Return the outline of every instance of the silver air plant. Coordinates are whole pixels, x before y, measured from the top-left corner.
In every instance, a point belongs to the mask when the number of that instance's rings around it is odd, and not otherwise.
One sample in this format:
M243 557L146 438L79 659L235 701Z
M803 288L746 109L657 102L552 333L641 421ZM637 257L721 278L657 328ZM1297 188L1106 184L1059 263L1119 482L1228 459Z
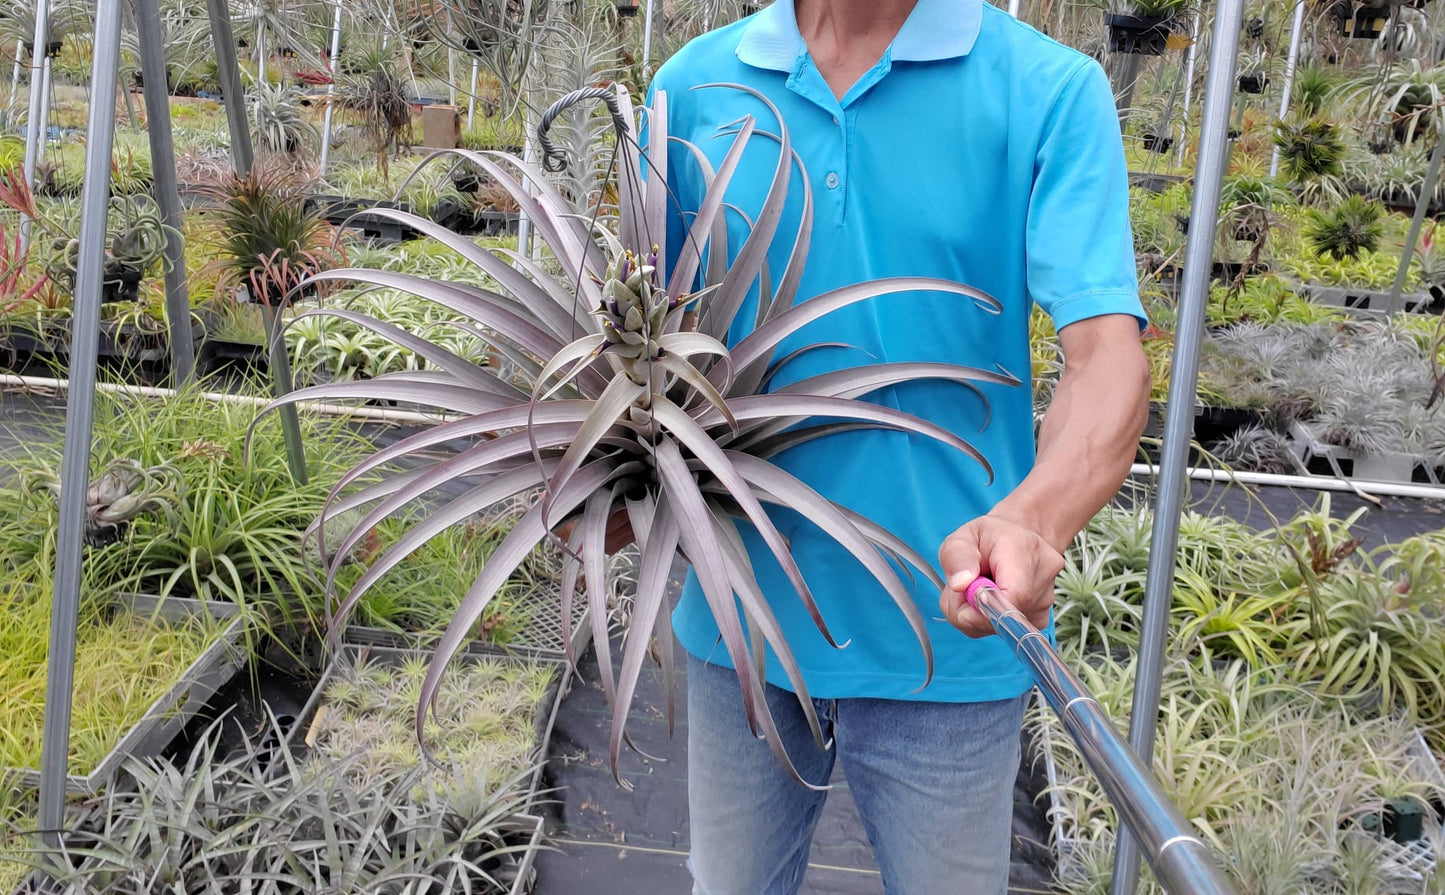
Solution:
M804 678L768 601L799 598L828 642L838 646L767 506L790 508L809 519L859 561L905 614L921 646L920 686L932 676L932 651L922 615L904 579L909 565L940 588L943 582L924 556L876 523L834 503L772 461L793 446L859 429L891 430L948 444L993 473L987 459L965 438L921 418L859 398L884 387L933 379L983 395L982 386L1018 386L1010 373L941 363L879 363L825 373L769 389L774 371L818 343L775 357L782 341L841 307L925 290L964 296L982 313L999 313L999 302L974 288L932 278L900 277L847 286L796 302L812 224L812 193L777 110L762 96L729 84L695 88L745 90L772 116L777 130L765 132L750 115L719 130L727 148L714 169L697 149L667 134L667 95L657 92L639 138L638 114L624 88L606 95L617 132L616 216L579 215L541 170L507 153L449 150L433 156L479 169L512 194L544 246L542 260L504 249L487 250L428 221L392 209L372 212L407 224L450 247L492 279L492 289L381 270L345 269L316 273L307 285L331 279L410 292L448 309L505 363L505 378L421 337L341 307L302 313L341 317L387 336L425 359L425 369L389 372L370 380L317 385L285 394L272 407L305 400L388 399L440 410L437 424L378 451L340 479L314 529L329 582L384 519L404 512L415 522L374 559L346 595L333 594L332 636L338 635L366 590L428 539L508 498L541 492L472 583L440 644L420 692L416 726L422 731L446 666L508 578L538 545L552 540L563 549L562 618L568 628L575 599L582 599L596 644L607 645L606 533L626 522L640 551L636 592L618 663L599 648L604 687L614 710L610 756L616 774L628 705L655 636L672 710L672 639L666 594L674 556L692 565L739 678L752 728L792 771L763 696L765 643L796 693L820 746L824 743ZM727 244L725 192L744 152L758 138L780 149L766 196L735 254ZM666 267L669 156L682 144L687 164L697 164L706 188L669 271ZM797 593L763 595L740 537L743 526L754 527ZM749 333L728 348L726 338L754 286L759 294ZM778 233L792 179L802 202L796 233ZM766 261L770 244L790 236L792 251L780 273ZM438 458L438 447L464 444Z

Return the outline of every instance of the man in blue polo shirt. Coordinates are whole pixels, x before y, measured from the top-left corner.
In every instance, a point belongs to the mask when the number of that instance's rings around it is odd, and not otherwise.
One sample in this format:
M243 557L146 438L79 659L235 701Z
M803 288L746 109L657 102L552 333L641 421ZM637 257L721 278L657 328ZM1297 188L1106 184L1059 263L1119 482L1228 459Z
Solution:
M819 751L775 661L769 664L769 701L792 759L805 780L823 785L839 758L893 895L1004 892L1023 700L1032 678L960 596L979 573L997 580L1004 596L1041 627L1047 624L1063 548L1121 484L1142 428L1150 375L1137 338L1141 321L1127 213L1127 185L1116 112L1101 68L979 0L779 0L756 15L691 42L658 72L652 87L667 93L669 130L718 161L730 141L713 138L747 114L766 132L774 120L766 104L744 90L691 87L722 82L757 90L778 108L814 193L814 220L799 300L851 283L900 274L941 277L983 289L1003 304L996 315L952 294L916 293L855 304L802 331L776 355L805 344L836 343L789 361L770 387L862 362L935 361L1006 370L1024 381L1023 387L984 386L983 398L946 383L923 382L877 391L867 398L928 418L973 441L994 466L992 482L980 465L928 439L881 431L849 432L792 449L776 461L825 495L881 523L927 556L937 551L948 587L941 596L915 581L914 595L929 622L937 665L926 688L923 656L901 613L859 564L804 518L780 512L776 517L841 649L826 644L767 549L754 538L748 550L834 743ZM798 891L824 794L792 781L748 728L737 682L695 581L689 580L673 624L689 655L690 864L702 895L765 895ZM1035 444L1027 319L1036 301L1059 329L1067 365ZM729 247L736 252L777 162L778 143L756 136L729 188ZM696 166L676 165L670 176L680 207L668 245L680 247L683 222L704 191ZM769 262L782 271L801 210L801 186L794 186Z

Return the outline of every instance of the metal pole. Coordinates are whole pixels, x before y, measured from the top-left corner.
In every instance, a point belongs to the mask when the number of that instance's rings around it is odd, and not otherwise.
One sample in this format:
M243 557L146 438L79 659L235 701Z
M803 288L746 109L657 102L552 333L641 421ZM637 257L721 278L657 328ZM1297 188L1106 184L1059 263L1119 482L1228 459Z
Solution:
M26 130L26 145L23 172L26 184L33 192L35 184L35 171L38 158L40 134L47 124L48 115L43 107L43 86L44 50L48 37L48 22L49 0L35 0L35 22L29 68L29 108ZM32 222L22 214L21 219L21 240L23 246L28 247Z
M1115 68L1119 76L1119 82L1116 90L1119 94L1118 106L1121 131L1127 121L1133 97L1139 76L1139 70L1141 63L1141 55L1136 53L1114 54Z
M1186 67L1180 133L1175 146L1175 162L1177 166L1182 164L1185 140L1187 134L1197 56L1197 49L1200 37L1200 12L1197 8L1192 20L1190 45L1186 55Z
M1013 17L1017 19L1018 17L1019 7L1020 3L1019 0L1009 0L1008 5L1008 13Z
M455 75L455 51L448 45L447 50L448 91L449 105L455 107L457 102L456 73Z
M1177 895L1235 895L1211 849L1195 835L1189 821L1180 814L1146 764L1121 740L1114 726L1090 691L1066 666L1041 633L1020 612L1003 602L994 582L979 577L964 592L968 602L983 613L1000 638L1013 647L1017 657L1030 668L1043 695L1081 751L1121 818L1143 840L1151 867L1166 890Z
M467 127L469 130L473 128L475 119L476 95L478 87L477 81L479 64L477 59L474 56L471 63L471 71L469 84L468 99Z
M326 93L327 101L323 119L322 137L323 141L318 166L318 176L324 175L329 161L332 136L333 104L330 100L334 92L335 85L336 59L340 50L340 39L342 12L341 0L336 0L331 34L330 49L327 67L332 76L331 82L327 84Z
M119 64L120 0L97 0L91 79L93 101L89 110L77 276L73 299L70 362L71 389L67 397L66 431L61 466L61 487L50 634L38 812L39 829L49 831L54 845L63 826L75 656L75 639L80 593L83 538L90 463L101 298L114 126L114 98ZM43 54L45 44L37 42L36 52Z
M1277 121L1283 122L1288 114L1300 48L1305 8L1305 0L1298 0L1295 7L1292 27L1286 62L1282 95ZM1270 177L1277 177L1281 148L1276 145L1272 151L1269 172Z
M42 63L40 116L37 149L34 162L35 167L43 159L49 136L49 110L51 106L52 88L52 59L42 51ZM34 167L30 175L34 177Z
M650 63L654 8L655 0L646 0L644 18L644 31L641 63L644 74Z
M164 276L172 365L172 378L175 385L182 386L192 377L195 356L192 335L183 241L180 236L183 221L175 168L175 153L171 125L164 39L162 34L158 0L135 0L135 4L146 117L153 172L153 195L167 224L173 229L167 233L165 249L166 271Z
M245 105L245 94L241 85L228 5L227 0L207 0L207 10L211 28L231 144L232 163L238 177L247 177L254 163L254 159Z
M15 107L15 100L18 89L19 77L24 44L23 40L17 39L14 63L13 62L11 85L7 100L7 121L13 124Z
M1401 310L1402 294L1409 267L1422 226L1426 211L1432 200L1441 169L1442 153L1445 149L1445 138L1438 137L1431 155L1423 183L1422 183L1409 230L1402 250L1400 262L1392 285L1388 307L1388 314L1392 316Z
M1184 272L1161 453L1161 467L1152 533L1129 742L1144 764L1151 764L1158 710L1181 506L1186 488L1187 452L1192 430L1201 344L1203 335L1221 183L1227 161L1227 135L1237 59L1243 0L1219 0L1213 29ZM1138 889L1138 844L1127 830L1119 830L1110 895L1132 895Z

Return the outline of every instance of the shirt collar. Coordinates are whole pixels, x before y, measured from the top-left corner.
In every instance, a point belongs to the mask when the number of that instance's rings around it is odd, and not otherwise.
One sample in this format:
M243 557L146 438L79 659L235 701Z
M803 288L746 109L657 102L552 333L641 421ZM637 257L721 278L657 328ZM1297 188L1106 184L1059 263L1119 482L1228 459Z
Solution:
M980 31L983 0L919 0L891 44L888 55L891 60L930 61L960 57L970 52ZM752 16L741 38L736 52L739 59L752 66L790 72L806 48L796 22L793 0L776 0Z

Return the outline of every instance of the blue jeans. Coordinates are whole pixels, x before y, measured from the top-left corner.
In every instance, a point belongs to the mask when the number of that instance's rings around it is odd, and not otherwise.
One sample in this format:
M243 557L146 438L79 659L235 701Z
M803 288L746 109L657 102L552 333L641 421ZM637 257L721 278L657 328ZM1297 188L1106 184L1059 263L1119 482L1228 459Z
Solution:
M768 685L767 698L790 757L802 777L815 785L827 782L838 757L857 805L889 895L1001 895L1007 888L1014 785L1019 762L1024 697L996 702L951 704L859 698L813 700L826 737L833 738L833 749L818 749L794 693ZM794 895L803 883L814 829L827 795L794 782L763 741L750 735L735 671L688 657L688 734L690 859L695 895Z

